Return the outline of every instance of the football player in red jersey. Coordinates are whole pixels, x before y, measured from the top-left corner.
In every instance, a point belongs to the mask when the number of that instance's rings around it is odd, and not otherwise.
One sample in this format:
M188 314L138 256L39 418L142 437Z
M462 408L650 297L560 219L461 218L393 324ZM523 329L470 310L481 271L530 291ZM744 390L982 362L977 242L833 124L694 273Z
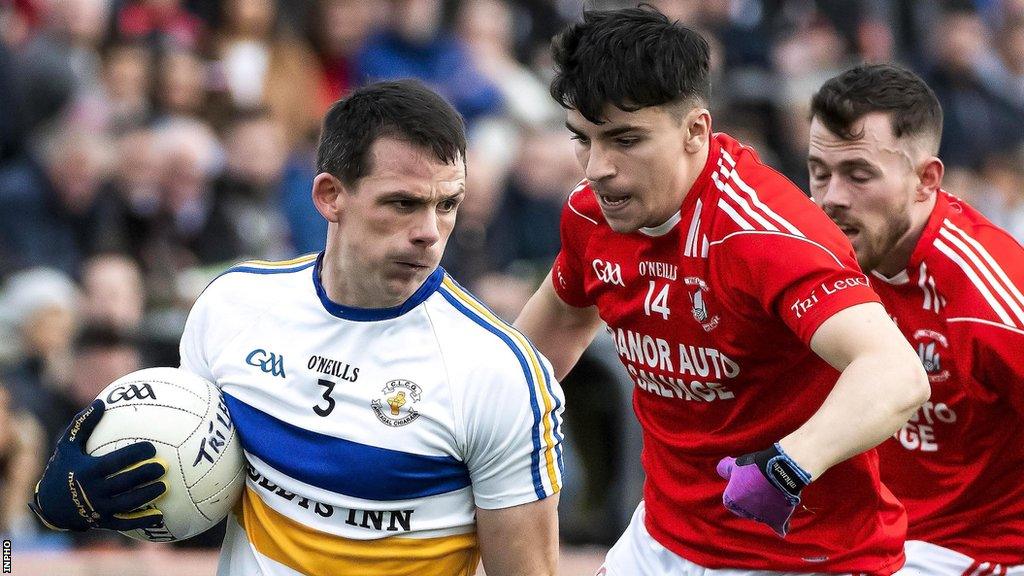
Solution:
M909 514L907 565L899 574L918 576L1024 574L1024 421L1024 247L962 200L942 190L943 164L937 156L942 130L942 110L932 90L912 72L890 65L861 65L830 79L813 98L808 162L813 198L851 239L860 264L905 337L917 351L931 381L932 394L896 435L879 446L883 482L902 500Z
M561 249L550 274L516 321L564 376L604 321L616 342L620 359L635 382L633 407L644 433L645 496L625 534L609 552L603 569L609 576L658 574L891 573L902 565L906 517L901 505L879 480L875 446L897 431L928 397L926 373L868 285L848 240L797 187L760 161L755 151L724 134L711 132L708 45L701 36L649 8L589 12L554 39L553 54L557 69L550 92L567 110L567 120L586 179L569 195L561 220Z

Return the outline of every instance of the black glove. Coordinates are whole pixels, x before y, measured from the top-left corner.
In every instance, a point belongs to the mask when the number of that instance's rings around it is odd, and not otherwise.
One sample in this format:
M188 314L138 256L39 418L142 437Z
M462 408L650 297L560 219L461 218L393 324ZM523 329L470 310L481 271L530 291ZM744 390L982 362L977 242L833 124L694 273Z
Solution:
M141 508L151 503L166 491L166 484L159 480L166 472L165 466L155 458L156 450L151 442L139 442L116 450L102 456L91 456L85 452L86 442L100 420L105 408L103 400L96 400L85 410L77 414L58 442L36 487L34 499L29 506L42 522L52 529L79 531L95 528L123 531L158 526L162 521L162 512L154 507Z

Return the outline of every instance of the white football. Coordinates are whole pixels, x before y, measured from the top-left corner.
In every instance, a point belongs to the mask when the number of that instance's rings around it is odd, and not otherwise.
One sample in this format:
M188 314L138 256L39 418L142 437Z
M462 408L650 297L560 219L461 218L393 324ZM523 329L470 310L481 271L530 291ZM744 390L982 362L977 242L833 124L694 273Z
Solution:
M105 403L105 413L85 445L89 454L101 455L142 440L153 442L157 456L167 465L167 472L163 478L168 490L152 504L163 512L163 525L156 528L132 530L123 533L132 538L156 542L167 542L187 539L212 527L227 515L238 500L245 483L246 467L239 440L220 391L213 383L183 370L163 367L143 369L120 378L106 387L97 397Z

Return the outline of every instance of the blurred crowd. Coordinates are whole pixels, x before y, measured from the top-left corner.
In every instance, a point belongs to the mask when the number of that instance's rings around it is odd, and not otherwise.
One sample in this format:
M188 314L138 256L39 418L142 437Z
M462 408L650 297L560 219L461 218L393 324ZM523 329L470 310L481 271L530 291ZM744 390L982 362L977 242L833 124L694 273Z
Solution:
M177 365L177 340L192 301L215 275L240 259L283 259L322 249L326 225L309 202L319 118L332 103L363 83L416 76L448 98L467 119L469 190L442 265L509 319L514 318L558 251L558 220L564 196L581 178L560 109L547 94L550 37L583 10L636 4L615 0L0 0L0 503L0 533L61 547L70 541L42 533L25 505L55 438L69 418L114 378L144 366ZM1024 239L1024 0L647 0L672 17L703 31L713 45L713 126L753 146L765 160L806 189L807 110L810 96L826 78L858 61L898 61L923 74L937 92L946 114L942 152L947 168L946 189L971 201L997 223ZM571 541L606 543L622 530L618 519L607 515L610 485L635 454L621 455L629 409L628 384L610 372L607 355L585 360L566 386L577 471L566 471L581 487L563 529ZM597 428L606 436L579 433Z

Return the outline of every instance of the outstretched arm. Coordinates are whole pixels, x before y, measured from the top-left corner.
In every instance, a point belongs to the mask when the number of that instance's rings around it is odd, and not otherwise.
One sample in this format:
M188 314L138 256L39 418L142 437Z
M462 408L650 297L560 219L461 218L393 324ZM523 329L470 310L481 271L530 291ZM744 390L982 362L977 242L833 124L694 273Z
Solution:
M817 412L802 426L778 442L782 449L813 477L817 477L830 467L877 445L898 430L929 397L930 389L927 377L918 357L881 306L876 303L866 303L842 310L824 322L811 338L811 349L841 373L836 385Z
M842 374L820 408L798 429L765 449L735 458L725 458L718 464L718 473L728 481L723 497L723 504L737 515L765 523L783 537L788 533L790 516L799 502L802 489L832 466L876 446L902 426L930 394L927 377L915 353L878 303L864 303L844 309L824 321L811 337L811 348Z

